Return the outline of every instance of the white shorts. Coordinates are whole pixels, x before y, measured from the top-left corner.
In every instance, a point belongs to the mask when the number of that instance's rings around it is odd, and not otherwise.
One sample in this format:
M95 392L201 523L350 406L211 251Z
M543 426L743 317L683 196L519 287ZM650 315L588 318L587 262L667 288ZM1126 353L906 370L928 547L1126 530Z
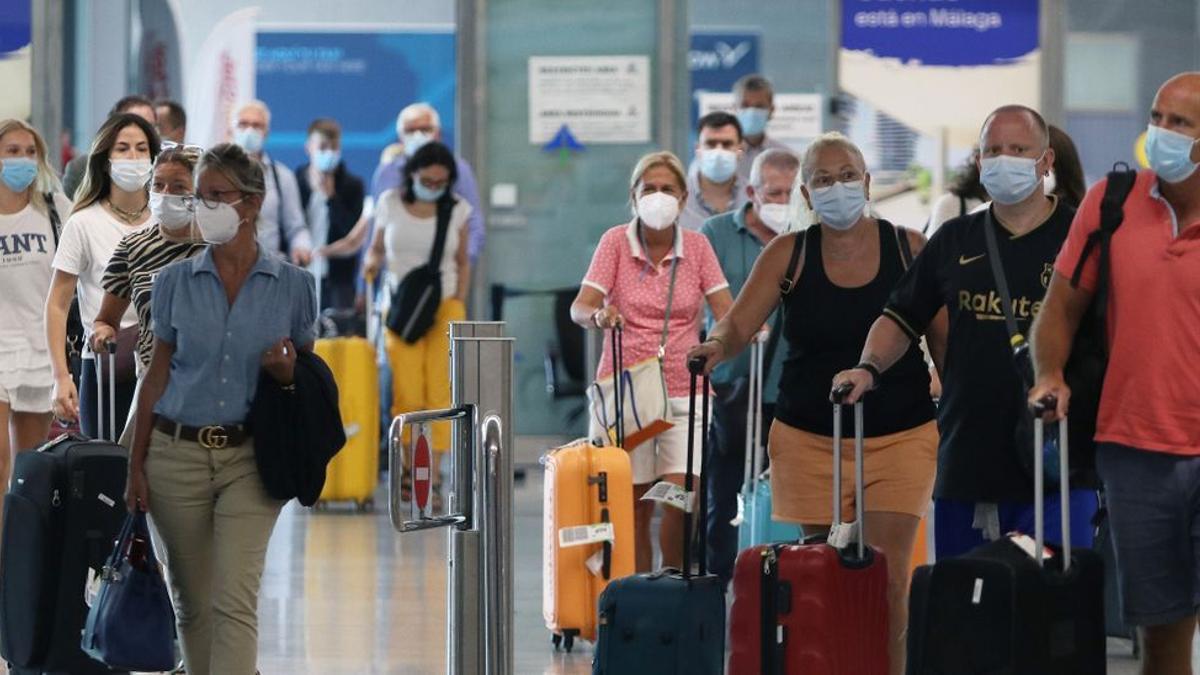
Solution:
M685 473L687 465L688 437L688 397L669 398L669 413L668 420L673 426L655 438L640 445L630 451L633 484L638 485L651 484L664 475ZM703 436L706 431L697 423L694 435L694 445L691 471L692 475L699 475ZM702 398L698 396L696 400L696 418L700 419L702 412ZM590 437L602 437L603 433L596 429L591 429ZM596 426L594 419L591 425Z
M6 404L12 412L25 413L48 413L52 411L52 398L53 386L40 387L21 384L9 386L4 376L0 375L0 403Z

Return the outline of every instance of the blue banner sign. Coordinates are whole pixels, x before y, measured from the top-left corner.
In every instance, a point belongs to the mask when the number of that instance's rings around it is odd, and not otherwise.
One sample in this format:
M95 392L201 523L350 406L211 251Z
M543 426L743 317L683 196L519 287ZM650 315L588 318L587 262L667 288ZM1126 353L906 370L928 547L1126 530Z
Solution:
M1039 0L842 0L842 47L847 50L867 52L879 58L893 58L905 63L935 66L967 66L1002 65L1025 57L1039 47Z

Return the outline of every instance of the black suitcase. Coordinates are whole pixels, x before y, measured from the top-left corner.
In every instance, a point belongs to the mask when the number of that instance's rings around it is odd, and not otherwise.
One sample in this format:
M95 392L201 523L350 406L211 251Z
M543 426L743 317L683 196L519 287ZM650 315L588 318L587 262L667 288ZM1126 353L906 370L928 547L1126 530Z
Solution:
M942 560L916 569L911 586L907 675L1101 675L1106 672L1106 650L1104 596L1104 566L1099 554L1091 550L1070 549L1070 528L1064 527L1063 547L1050 547L1054 554L1046 561L1031 556L1006 537L982 546L961 557ZM1040 552L1043 542L1041 505L1044 499L1040 461L1035 467L1036 509L1035 552ZM1067 445L1066 433L1060 433L1062 512L1069 515ZM1043 432L1040 416L1035 423L1035 447L1040 448Z
M124 497L128 457L125 448L107 441L90 441L78 436L62 436L36 450L16 454L10 487L4 498L3 536L0 545L0 656L17 668L82 675L111 672L107 667L89 658L81 649L81 636L88 610L86 595L90 581L96 584L125 516Z
M705 558L704 458L706 454L708 434L703 433L700 461L699 493L692 506L699 509L699 575L691 574L692 548L692 518L690 510L685 513L683 569L636 575L612 581L599 597L598 638L594 652L593 675L636 675L640 674L721 675L724 669L725 613L724 584L716 575L708 574ZM691 467L693 456L697 374L704 366L703 361L689 362L691 381L687 467ZM707 428L709 401L706 394L703 400L703 423ZM690 494L694 485L690 470L685 476L685 489ZM704 393L709 391L708 377L703 377Z

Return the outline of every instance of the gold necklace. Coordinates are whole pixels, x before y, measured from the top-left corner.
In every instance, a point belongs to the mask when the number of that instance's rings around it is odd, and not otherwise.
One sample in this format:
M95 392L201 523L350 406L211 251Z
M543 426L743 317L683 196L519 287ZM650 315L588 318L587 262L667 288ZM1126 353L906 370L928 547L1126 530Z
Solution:
M128 224L133 224L145 211L147 207L145 203L136 211L131 212L117 207L109 198L107 205L116 215Z

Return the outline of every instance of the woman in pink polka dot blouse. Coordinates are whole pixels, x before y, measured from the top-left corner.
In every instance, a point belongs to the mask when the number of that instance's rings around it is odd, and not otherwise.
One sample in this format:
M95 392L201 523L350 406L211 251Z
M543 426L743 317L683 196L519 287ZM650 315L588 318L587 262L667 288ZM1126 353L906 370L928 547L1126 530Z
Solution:
M671 152L655 152L640 158L631 176L630 194L635 217L628 223L610 228L602 237L571 309L573 320L586 328L605 329L623 325L625 366L657 356L667 309L673 265L676 279L662 364L668 392L670 429L630 450L634 484L637 571L651 571L653 556L650 528L655 503L639 499L659 479L683 486L686 470L689 381L685 355L698 343L701 316L706 301L715 317L722 318L734 301L716 257L705 235L678 227L677 220L687 197L684 167ZM664 567L681 567L683 512L674 508L664 508L659 540ZM613 372L609 331L596 377L610 377ZM705 431L697 425L691 474L698 475L700 438ZM605 435L593 419L592 437Z

